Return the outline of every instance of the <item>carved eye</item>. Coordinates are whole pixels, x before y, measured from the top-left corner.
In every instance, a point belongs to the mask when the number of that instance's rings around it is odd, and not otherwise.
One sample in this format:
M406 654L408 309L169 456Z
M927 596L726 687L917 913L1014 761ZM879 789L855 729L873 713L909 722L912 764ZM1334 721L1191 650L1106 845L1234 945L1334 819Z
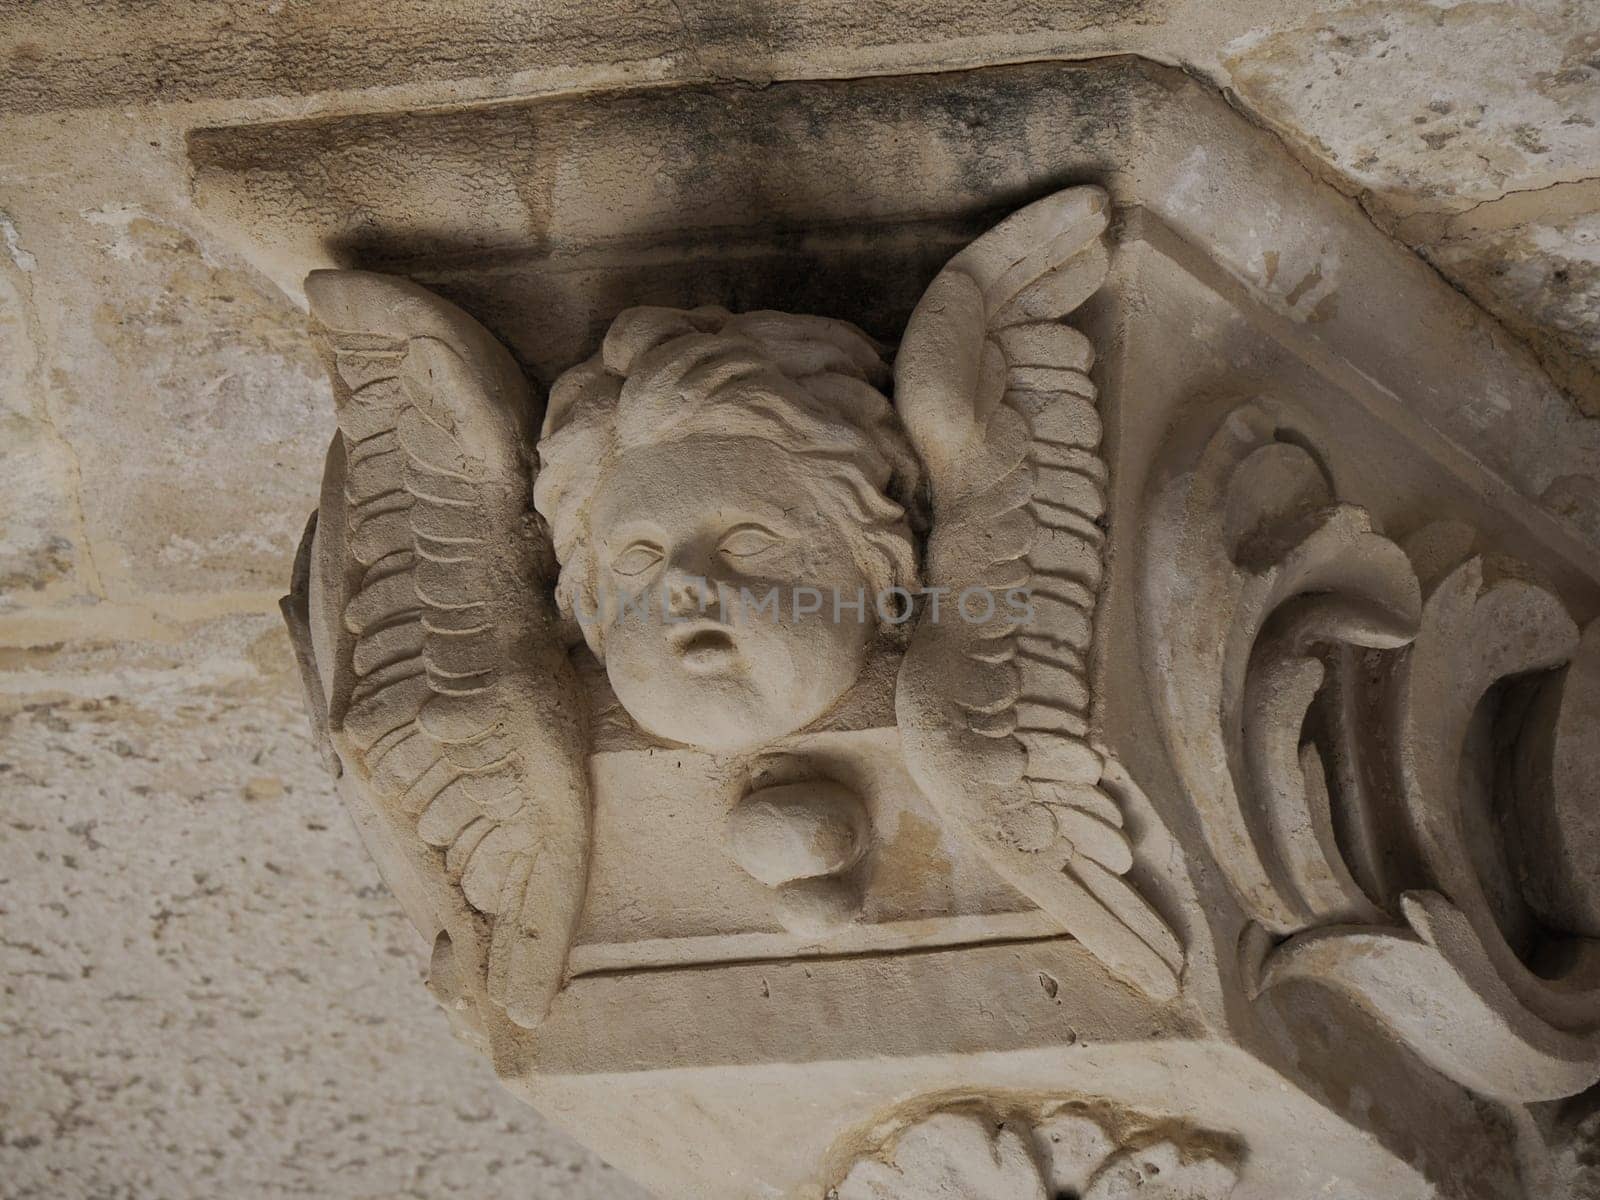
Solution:
M613 561L612 568L618 575L629 577L640 575L649 570L662 560L663 554L659 548L647 542L636 542L631 544Z
M746 525L735 528L725 535L720 544L721 552L731 558L748 558L759 554L777 543L780 539L769 530L757 525Z

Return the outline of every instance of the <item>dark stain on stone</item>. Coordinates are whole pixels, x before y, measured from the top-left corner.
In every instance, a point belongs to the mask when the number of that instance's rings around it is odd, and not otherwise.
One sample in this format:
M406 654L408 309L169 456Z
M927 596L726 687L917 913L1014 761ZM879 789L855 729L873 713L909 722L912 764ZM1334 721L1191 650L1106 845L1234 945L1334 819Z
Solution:
M445 112L368 114L191 132L187 143L202 201L243 225L298 236L317 230L344 265L409 274L456 302L504 339L542 382L593 350L608 321L626 304L689 306L716 301L737 309L769 307L852 319L882 340L893 340L922 289L950 254L1002 214L1065 185L1099 180L1118 166L1143 114L1187 80L1178 73L1129 57L1092 64L1037 63L940 74L774 84L665 87L495 104ZM576 179L600 180L591 198L575 188Z
M1519 147L1530 153L1537 154L1549 153L1550 147L1543 139L1537 127L1527 124L1520 124L1513 131L1513 139Z

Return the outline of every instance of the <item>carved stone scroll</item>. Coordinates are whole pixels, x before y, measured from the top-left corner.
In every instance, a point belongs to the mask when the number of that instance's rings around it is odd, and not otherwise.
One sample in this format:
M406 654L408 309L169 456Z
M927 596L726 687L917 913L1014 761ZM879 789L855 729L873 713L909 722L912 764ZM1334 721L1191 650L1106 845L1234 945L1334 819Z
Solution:
M1600 1078L1600 942L1588 937L1585 887L1528 868L1529 854L1580 821L1592 743L1573 731L1592 715L1593 637L1582 643L1562 603L1513 562L1467 555L1473 531L1455 525L1425 528L1402 547L1375 532L1364 510L1338 500L1314 447L1257 407L1239 408L1156 486L1146 567L1146 641L1169 750L1197 808L1209 846L1254 925L1243 946L1245 972L1256 993L1306 978L1350 993L1438 1069L1477 1091L1511 1101L1569 1095Z
M1524 860L1534 844L1568 855L1577 847L1541 838L1540 815L1579 812L1582 789L1593 782L1574 773L1574 755L1593 755L1570 730L1583 719L1583 692L1593 684L1593 636L1582 656L1577 629L1554 595L1515 575L1486 578L1486 561L1474 556L1445 573L1431 588L1416 642L1387 667L1385 735L1414 856L1391 883L1408 931L1324 932L1293 938L1264 962L1261 988L1295 978L1315 977L1354 993L1440 1069L1483 1093L1514 1101L1570 1095L1600 1079L1600 940L1583 935L1580 922L1551 928L1524 897L1525 879L1538 891L1551 872L1519 873L1503 852L1508 843L1519 843ZM1557 922L1577 916L1569 909L1554 913Z
M1333 499L1331 482L1312 452L1258 407L1237 409L1152 500L1146 562L1146 648L1173 759L1188 786L1211 850L1255 921L1282 934L1333 921L1376 919L1380 914L1352 876L1337 845L1324 765L1302 747L1301 726L1327 672L1323 655L1332 647L1398 647L1415 633L1420 602L1416 580L1402 549L1372 530L1366 512Z

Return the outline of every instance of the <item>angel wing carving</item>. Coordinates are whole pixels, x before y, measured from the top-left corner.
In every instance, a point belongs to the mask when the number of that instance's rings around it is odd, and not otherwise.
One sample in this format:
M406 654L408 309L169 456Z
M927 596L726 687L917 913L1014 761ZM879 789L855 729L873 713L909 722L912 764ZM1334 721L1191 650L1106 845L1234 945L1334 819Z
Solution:
M945 590L942 614L927 604L899 675L897 713L911 773L945 821L970 836L999 873L1058 920L1112 971L1158 999L1175 995L1183 948L1160 915L1124 878L1133 862L1114 780L1121 770L1090 745L1087 663L1102 566L1105 465L1098 453L1100 430L1089 340L1061 321L1100 287L1108 267L1106 194L1094 187L1059 192L1016 213L954 257L930 285L911 317L895 363L896 404L929 473L934 518L925 561L928 588Z
M314 538L286 607L316 716L341 767L346 798L385 878L419 928L437 931L432 987L479 1031L497 1009L525 1028L537 1025L563 982L567 954L583 900L588 858L589 810L579 687L563 652L552 599L553 555L531 506L533 433L537 416L523 376L507 351L462 311L406 280L356 271L318 271L305 285L335 393L338 432L330 449Z

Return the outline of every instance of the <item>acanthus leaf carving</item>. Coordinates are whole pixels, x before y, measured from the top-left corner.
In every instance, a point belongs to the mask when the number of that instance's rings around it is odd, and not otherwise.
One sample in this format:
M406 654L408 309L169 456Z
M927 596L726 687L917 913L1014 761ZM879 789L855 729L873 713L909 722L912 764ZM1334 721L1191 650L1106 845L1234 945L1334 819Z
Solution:
M1517 814L1503 808L1555 810L1575 803L1555 790L1534 796L1525 777L1539 737L1539 713L1523 718L1509 695L1492 695L1509 680L1528 679L1538 690L1563 694L1565 681L1579 694L1595 673L1593 636L1583 641L1561 602L1541 587L1515 575L1488 576L1484 559L1475 555L1440 573L1429 593L1418 638L1384 675L1384 702L1396 789L1415 855L1406 878L1429 885L1401 892L1397 904L1409 930L1318 931L1293 938L1266 960L1259 986L1264 990L1296 978L1317 978L1348 991L1398 1028L1435 1066L1480 1092L1513 1102L1572 1094L1600 1078L1600 940L1543 927L1523 906L1505 860L1486 851L1471 827L1501 812L1500 837L1514 831ZM1462 764L1488 756L1492 765L1476 777ZM1569 718L1563 702L1541 717L1551 724ZM1553 748L1546 742L1538 759L1548 764ZM1432 1003L1416 1004L1419 989ZM1561 680L1544 676L1559 667Z
M1402 548L1375 532L1365 511L1336 500L1329 477L1297 434L1253 406L1231 413L1204 447L1159 484L1146 571L1146 648L1163 681L1160 712L1170 752L1196 805L1208 843L1252 922L1240 948L1247 985L1256 996L1293 980L1311 980L1349 993L1442 1072L1484 1094L1515 1102L1571 1094L1600 1078L1600 941L1539 927L1497 845L1526 810L1573 811L1572 772L1530 767L1547 757L1567 699L1530 703L1518 690L1559 691L1558 670L1580 705L1593 670L1561 601L1513 564L1471 555L1472 531L1453 524L1424 528Z
M1514 1103L1579 1093L1600 1077L1596 1062L1600 1046L1592 1035L1568 1033L1538 1018L1524 1007L1501 978L1462 911L1436 892L1405 892L1400 903L1409 928L1333 926L1301 933L1270 952L1258 968L1252 987L1257 994L1299 979L1315 981L1348 993L1441 1072L1482 1094Z
M1378 912L1345 867L1336 847L1321 764L1301 751L1300 729L1327 670L1315 651L1330 646L1394 647L1414 633L1421 601L1413 571L1400 548L1374 532L1364 511L1335 501L1325 471L1299 442L1280 437L1276 422L1260 408L1245 407L1230 414L1190 465L1168 482L1154 501L1147 549L1145 646L1159 685L1169 747L1201 817L1206 838L1233 887L1257 921L1280 934L1346 916L1371 920Z

